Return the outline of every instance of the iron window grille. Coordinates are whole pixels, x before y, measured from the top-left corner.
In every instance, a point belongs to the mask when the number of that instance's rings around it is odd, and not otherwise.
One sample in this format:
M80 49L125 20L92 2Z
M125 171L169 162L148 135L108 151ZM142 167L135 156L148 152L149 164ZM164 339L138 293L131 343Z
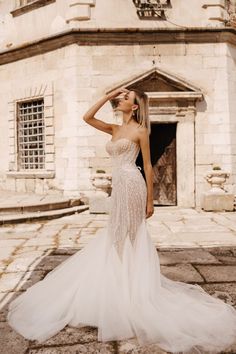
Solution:
M18 162L18 170L41 170L45 168L45 133L44 110L44 101L42 98L36 100L26 101L17 103L17 140Z
M166 9L171 7L171 1L169 0L133 0L133 2L137 9L137 14L140 19L145 20L166 20Z

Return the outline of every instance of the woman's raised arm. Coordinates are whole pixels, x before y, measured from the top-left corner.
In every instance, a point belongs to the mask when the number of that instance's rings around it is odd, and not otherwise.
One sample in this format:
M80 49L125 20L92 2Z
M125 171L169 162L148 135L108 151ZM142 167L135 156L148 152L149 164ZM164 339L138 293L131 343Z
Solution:
M124 92L128 92L128 90L124 88L119 88L102 97L84 114L83 119L86 122L92 126L97 129L105 132L112 135L113 131L114 124L107 123L93 116L97 113L97 112L107 101L112 99L119 95L119 94Z

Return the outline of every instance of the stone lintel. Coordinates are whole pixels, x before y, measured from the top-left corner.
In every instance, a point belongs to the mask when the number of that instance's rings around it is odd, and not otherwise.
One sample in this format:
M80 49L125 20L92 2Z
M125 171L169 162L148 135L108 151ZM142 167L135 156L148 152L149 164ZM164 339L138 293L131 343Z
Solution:
M124 45L131 44L176 43L220 43L227 42L236 45L236 29L231 27L228 28L198 28L176 29L164 29L142 28L130 28L124 29L116 28L112 29L104 28L95 29L91 28L81 28L69 30L34 41L25 43L0 53L0 65L12 62L37 55L52 51L65 46L75 43L82 45Z
M152 101L159 100L157 101L164 100L162 101L181 100L188 101L188 100L192 101L193 100L202 99L203 97L203 96L202 92L175 92L171 91L173 92L147 92L147 96L148 95L150 100Z
M223 5L220 1L220 3L210 3L202 5L203 10L204 9L207 9L209 7L219 7L223 9L225 9L224 3Z
M35 178L48 179L55 178L55 172L47 171L39 171L41 172L35 171L8 171L6 174L7 177L17 178L31 178L29 179Z
M93 6L94 8L96 1L97 0L70 0L70 5L69 5L70 7L80 5L86 5Z

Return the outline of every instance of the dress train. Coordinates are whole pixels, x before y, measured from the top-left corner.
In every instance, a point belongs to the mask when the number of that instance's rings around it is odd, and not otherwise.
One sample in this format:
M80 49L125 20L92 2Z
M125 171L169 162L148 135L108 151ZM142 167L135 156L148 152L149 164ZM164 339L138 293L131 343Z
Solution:
M236 310L230 305L209 295L199 286L171 280L161 274L159 257L147 229L145 215L146 187L145 182L134 162L140 149L137 144L127 139L107 142L107 150L113 161L113 187L111 199L111 210L107 227L99 231L87 245L47 274L45 278L32 286L10 303L7 319L10 325L25 338L42 342L56 334L67 325L75 327L94 326L98 328L98 341L122 340L136 337L140 345L156 344L164 350L173 353L219 353L236 341Z

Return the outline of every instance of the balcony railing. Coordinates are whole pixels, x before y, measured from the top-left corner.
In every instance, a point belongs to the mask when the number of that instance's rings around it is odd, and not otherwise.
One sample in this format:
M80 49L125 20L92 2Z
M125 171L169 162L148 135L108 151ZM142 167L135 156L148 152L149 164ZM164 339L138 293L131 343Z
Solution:
M166 14L165 16L166 9L171 7L171 1L169 0L133 0L133 2L137 9L137 15L138 15L140 19L146 19L165 20L166 18Z

